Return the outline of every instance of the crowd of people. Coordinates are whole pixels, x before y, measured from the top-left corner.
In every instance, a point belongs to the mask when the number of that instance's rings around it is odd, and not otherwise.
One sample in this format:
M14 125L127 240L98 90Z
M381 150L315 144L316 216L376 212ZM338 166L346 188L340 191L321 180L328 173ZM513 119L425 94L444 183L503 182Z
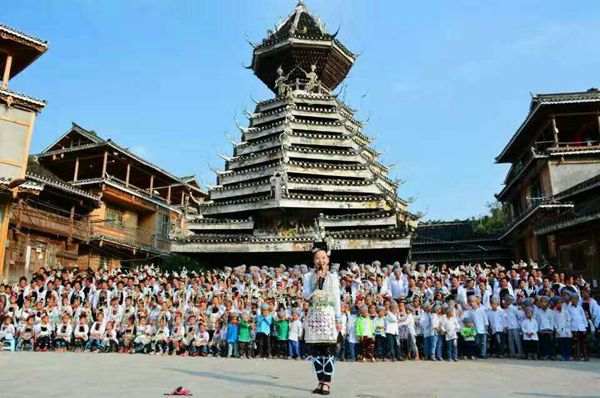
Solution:
M303 293L309 267L305 265L270 267L242 266L197 272L163 272L150 264L138 268L90 271L41 269L30 278L22 277L15 285L4 283L0 291L0 342L11 350L118 352L127 353L244 358L306 358L311 356L310 347L303 342L304 320L309 305ZM376 261L370 264L332 264L331 270L340 277L342 325L337 344L336 359L351 361L457 360L496 357L534 359L589 360L591 343L596 342L600 321L600 306L590 294L590 287L580 276L561 273L551 267L539 267L533 262L508 265L471 264L454 267L396 263L384 265Z

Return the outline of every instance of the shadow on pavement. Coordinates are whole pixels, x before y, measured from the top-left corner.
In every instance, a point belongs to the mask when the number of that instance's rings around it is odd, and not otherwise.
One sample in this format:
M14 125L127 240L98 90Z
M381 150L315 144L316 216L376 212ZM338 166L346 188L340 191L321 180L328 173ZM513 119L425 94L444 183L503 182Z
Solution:
M306 392L312 392L312 390L293 386L283 385L278 383L267 381L263 381L251 378L239 377L229 374L215 372L201 371L192 371L183 369L171 368L162 368L164 369L188 374L193 376L209 378L226 382L239 383L237 384L262 386L266 387L277 388Z

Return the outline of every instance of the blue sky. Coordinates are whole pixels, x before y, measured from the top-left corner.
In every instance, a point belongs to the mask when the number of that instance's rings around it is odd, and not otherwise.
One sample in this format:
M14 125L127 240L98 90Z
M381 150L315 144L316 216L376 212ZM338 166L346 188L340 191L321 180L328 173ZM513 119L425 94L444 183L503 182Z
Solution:
M600 84L600 52L598 48L600 8L596 1L525 0L408 2L395 0L306 0L308 7L322 18L331 32L341 27L339 38L353 51L361 54L346 81L345 101L359 110L358 119L369 121L365 133L376 136L375 147L384 152L383 163L395 165L390 176L406 180L399 193L406 198L415 198L411 210L424 212L426 219L466 218L484 213L495 192L500 190L507 166L494 164L494 159L525 117L532 92L581 91ZM244 107L253 108L252 98L269 99L272 95L263 84L241 65L251 60L251 49L244 37L259 42L279 19L291 13L296 0L18 0L4 6L0 22L49 41L49 52L12 82L10 88L47 100L49 105L38 118L31 151L39 151L76 122L106 138L110 138L178 175L196 174L200 180L213 185L214 176L208 167L223 168L223 162L215 152L232 153L224 131L236 138L235 117L243 122Z

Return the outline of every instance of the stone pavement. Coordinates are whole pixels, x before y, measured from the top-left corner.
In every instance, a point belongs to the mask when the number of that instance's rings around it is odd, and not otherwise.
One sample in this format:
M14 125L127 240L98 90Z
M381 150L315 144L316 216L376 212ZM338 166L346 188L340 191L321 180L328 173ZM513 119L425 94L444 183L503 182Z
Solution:
M160 397L180 384L192 391L195 397L231 397L242 398L309 397L316 384L310 363L306 361L218 359L116 354L0 352L0 397L75 397L79 398L98 397ZM479 360L454 363L414 362L392 363L338 363L331 396L367 398L388 397L521 397L525 398L546 397L556 398L569 397L600 397L600 361L580 362L521 361L511 360Z

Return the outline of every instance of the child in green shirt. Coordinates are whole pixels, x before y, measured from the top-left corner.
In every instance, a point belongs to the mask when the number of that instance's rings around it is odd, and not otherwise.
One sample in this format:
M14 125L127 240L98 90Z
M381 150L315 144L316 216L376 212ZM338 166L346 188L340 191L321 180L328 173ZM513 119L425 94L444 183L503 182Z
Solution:
M285 310L280 310L278 313L278 319L273 323L275 324L276 340L277 347L274 353L277 357L287 359L288 356L287 353L289 326L288 320L286 318L286 314Z
M370 360L375 362L374 351L374 343L375 329L373 321L369 315L368 307L364 306L360 310L360 316L356 321L356 336L359 341L360 346L359 353L359 358L363 361Z
M251 356L251 349L250 344L252 339L251 334L251 328L253 327L250 316L247 312L242 315L242 319L239 323L238 341L240 352L239 358L241 358L245 355L248 360Z
M477 333L473 325L473 322L469 319L465 319L463 328L462 328L460 333L463 339L464 343L464 358L476 359L476 347L475 340Z

